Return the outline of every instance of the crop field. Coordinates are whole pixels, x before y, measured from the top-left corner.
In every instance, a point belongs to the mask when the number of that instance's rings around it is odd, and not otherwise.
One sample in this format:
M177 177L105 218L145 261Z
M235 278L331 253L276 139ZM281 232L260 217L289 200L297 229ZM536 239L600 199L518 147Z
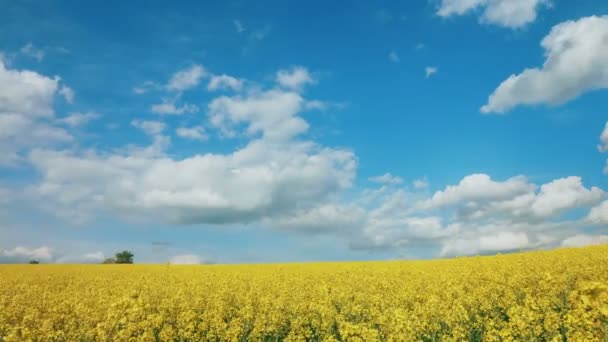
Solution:
M606 341L608 337L608 245L584 248L428 261L410 261L237 265L177 266L173 265L0 265L0 341L361 341L537 341Z

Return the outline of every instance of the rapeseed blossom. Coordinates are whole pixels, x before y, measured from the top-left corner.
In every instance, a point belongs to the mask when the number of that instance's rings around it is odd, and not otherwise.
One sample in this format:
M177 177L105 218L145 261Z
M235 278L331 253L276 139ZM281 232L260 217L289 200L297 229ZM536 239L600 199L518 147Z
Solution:
M608 337L608 245L584 248L426 261L403 261L247 265L162 266L158 265L0 265L0 341L426 341L605 341Z

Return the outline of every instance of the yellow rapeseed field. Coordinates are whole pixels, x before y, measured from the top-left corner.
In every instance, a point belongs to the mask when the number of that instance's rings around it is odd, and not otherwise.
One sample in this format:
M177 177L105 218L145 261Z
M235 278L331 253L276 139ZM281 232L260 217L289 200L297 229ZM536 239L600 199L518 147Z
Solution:
M171 266L165 265L0 265L0 341L341 341L608 341L608 245L586 248L428 261L410 261L245 265Z

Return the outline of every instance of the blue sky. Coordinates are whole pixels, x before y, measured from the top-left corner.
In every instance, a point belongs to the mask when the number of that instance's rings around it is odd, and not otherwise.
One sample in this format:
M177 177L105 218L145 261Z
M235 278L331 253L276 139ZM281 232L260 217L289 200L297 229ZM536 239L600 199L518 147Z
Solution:
M95 262L121 249L132 249L140 262L264 262L448 257L607 242L608 204L605 200L608 101L608 5L605 1L525 0L423 0L414 2L284 2L280 1L204 3L131 2L5 1L0 24L0 262L17 262L35 258L48 262Z

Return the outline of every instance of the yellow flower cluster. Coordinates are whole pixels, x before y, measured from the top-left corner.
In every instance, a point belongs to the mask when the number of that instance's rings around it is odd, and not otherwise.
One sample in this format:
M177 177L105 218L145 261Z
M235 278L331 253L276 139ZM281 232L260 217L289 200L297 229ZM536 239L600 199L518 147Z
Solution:
M392 341L608 341L608 245L582 248L492 256L423 261L190 266L156 265L0 265L0 341Z

